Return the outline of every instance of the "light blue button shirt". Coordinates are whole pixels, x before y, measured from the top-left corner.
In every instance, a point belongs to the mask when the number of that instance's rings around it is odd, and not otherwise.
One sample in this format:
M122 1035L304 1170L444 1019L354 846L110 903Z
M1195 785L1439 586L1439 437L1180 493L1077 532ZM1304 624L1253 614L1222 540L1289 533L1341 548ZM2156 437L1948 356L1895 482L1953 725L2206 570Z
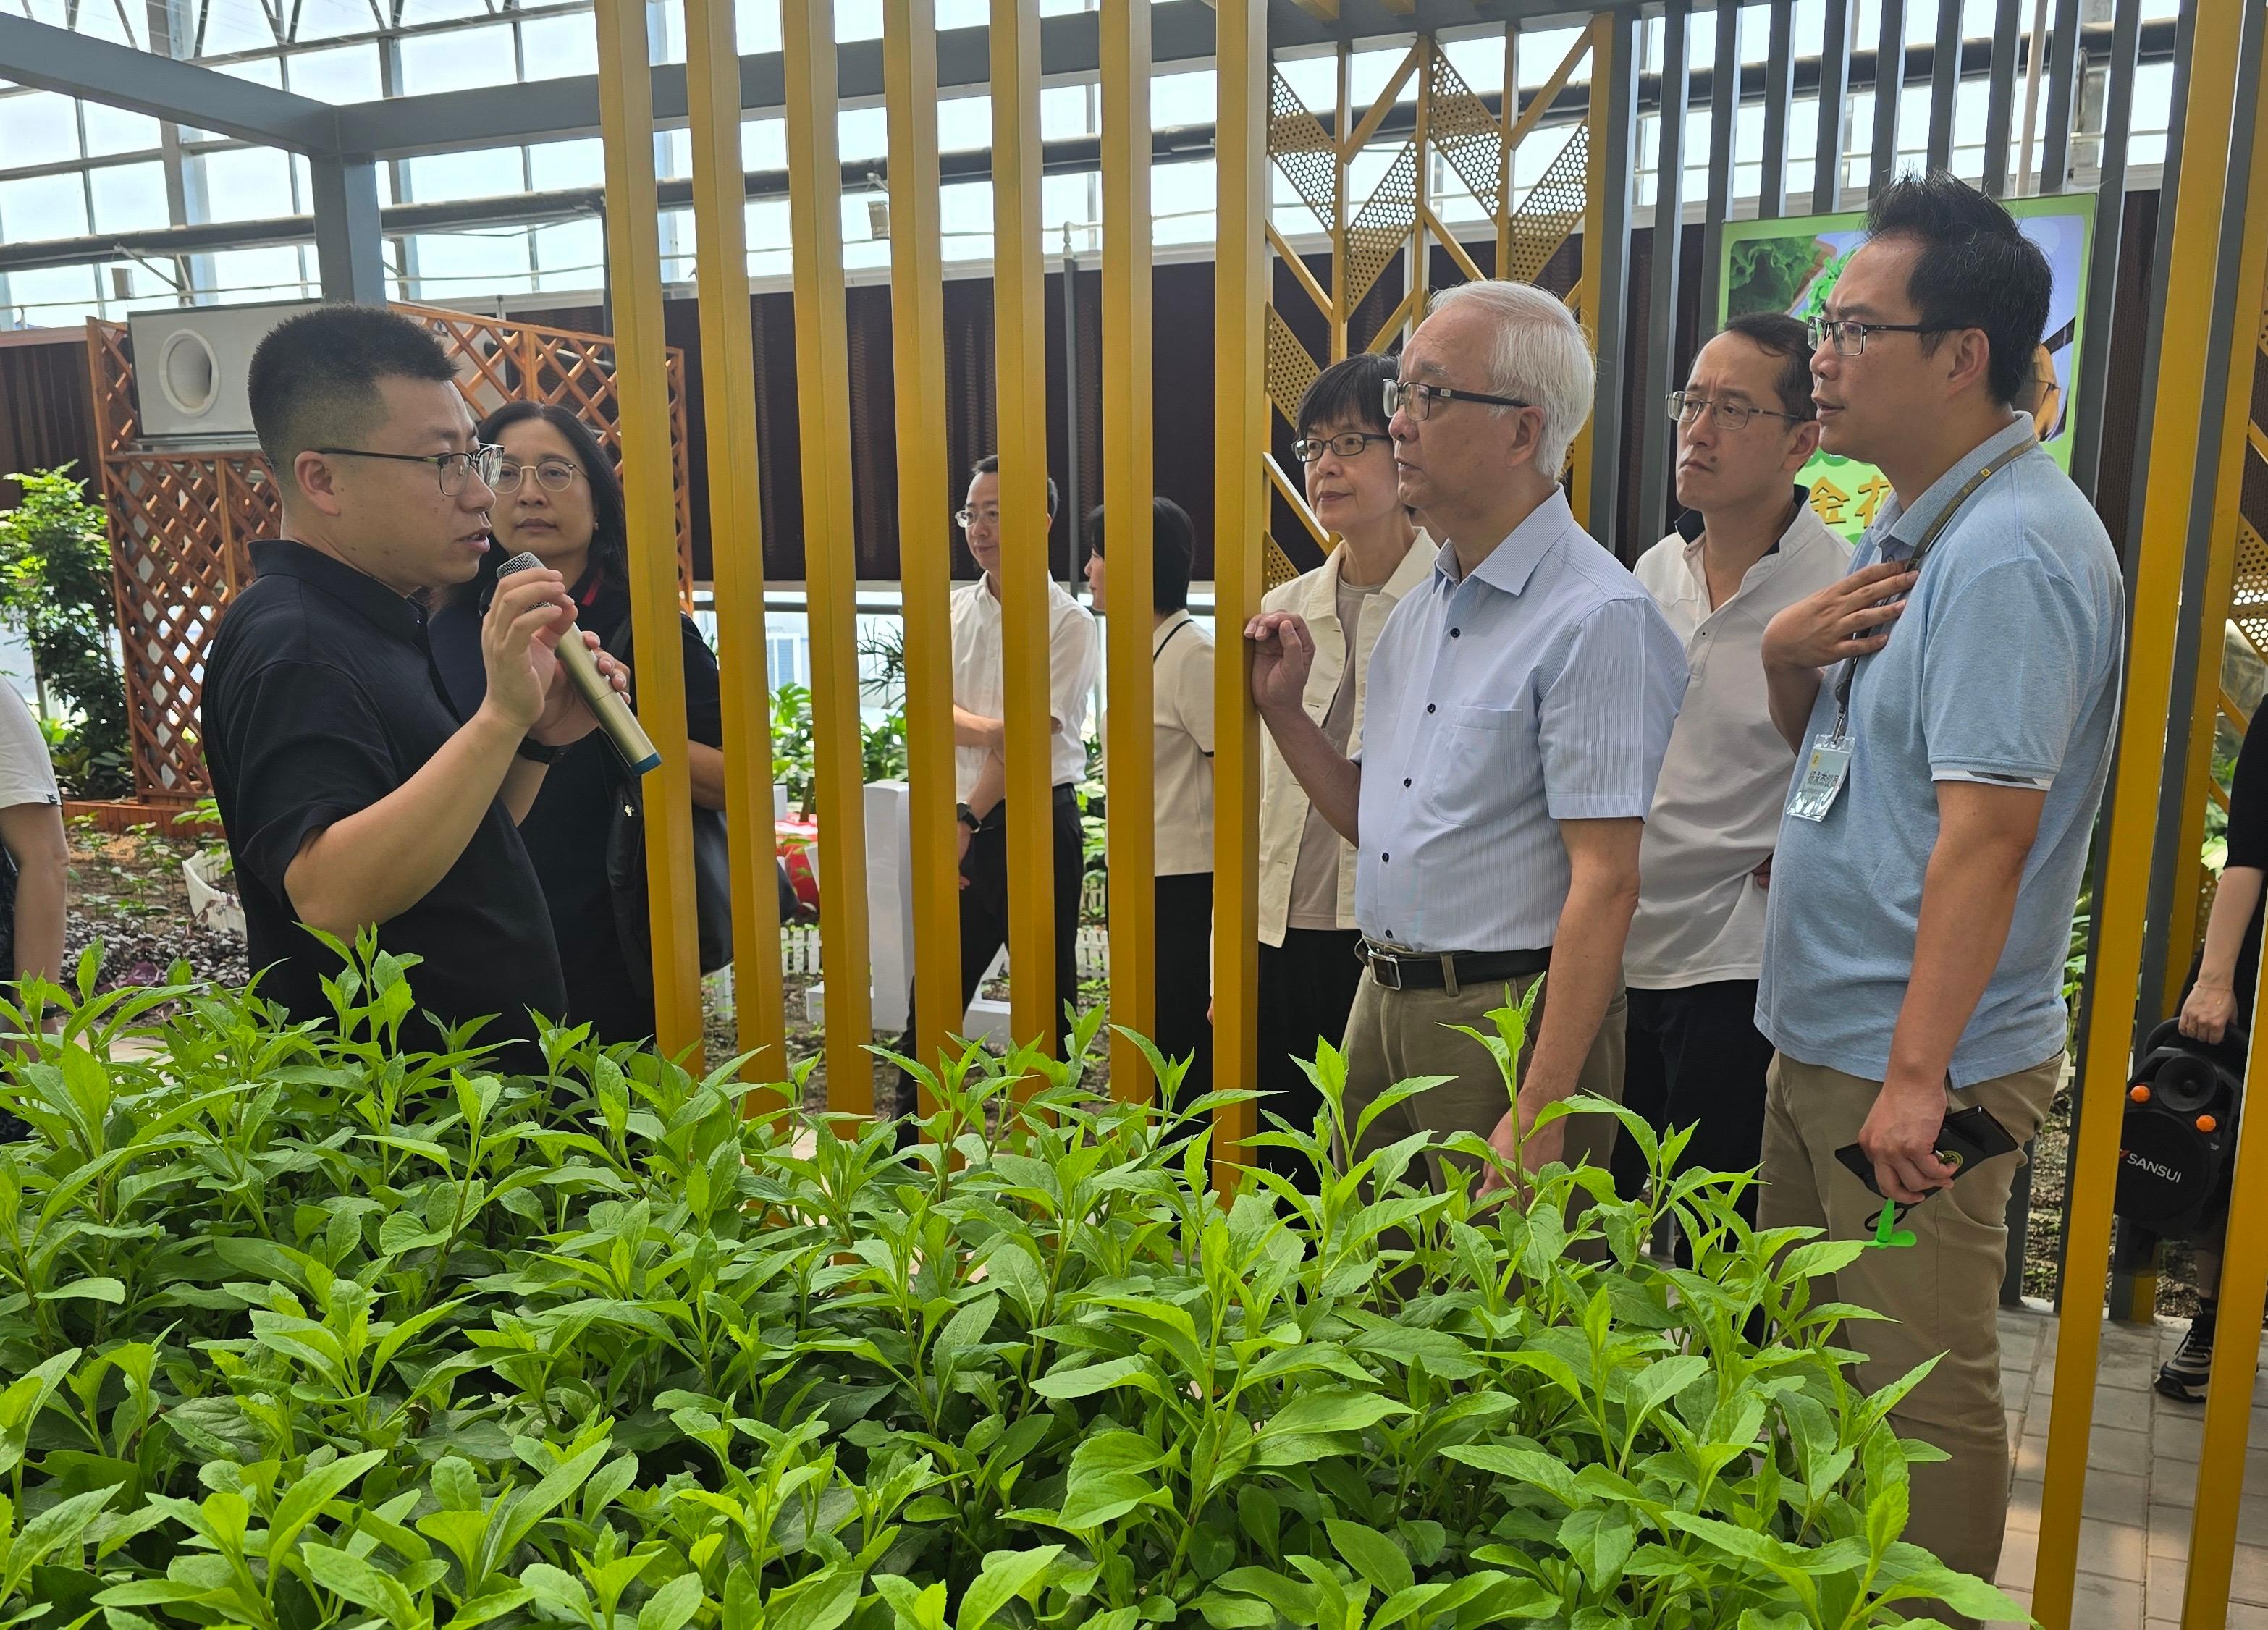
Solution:
M1688 677L1682 642L1631 574L1576 524L1563 494L1557 490L1470 574L1461 580L1454 549L1442 547L1429 579L1399 602L1381 631L1372 658L1363 749L1355 906L1358 925L1371 937L1419 951L1498 952L1550 948L1570 881L1558 820L1645 817Z
M1961 1088L2041 1064L2065 1049L2067 1017L2060 990L2071 918L2107 776L2118 700L2125 617L2120 563L2090 503L2046 453L2031 449L1977 490L1935 541L1886 647L1862 664L1852 685L1848 736L1852 755L1844 789L1822 822L1784 819L1773 865L1757 1013L1759 1029L1787 1056L1874 1082L1885 1078L1893 1033L1911 975L1924 878L1940 831L1936 782L1957 779L2047 789L2042 818L2021 876L2007 943L1951 1060L1951 1083ZM1979 467L2033 433L2024 418L1963 457L1906 511L1888 506L1852 556L1852 569L1906 555ZM1827 672L1808 725L1813 738L1834 728L1836 670Z

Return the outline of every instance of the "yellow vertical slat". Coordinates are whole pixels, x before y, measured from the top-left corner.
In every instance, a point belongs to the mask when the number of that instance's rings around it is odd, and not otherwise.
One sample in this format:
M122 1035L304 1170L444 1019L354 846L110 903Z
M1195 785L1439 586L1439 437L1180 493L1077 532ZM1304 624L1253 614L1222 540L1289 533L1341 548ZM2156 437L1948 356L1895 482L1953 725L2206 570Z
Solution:
M1109 806L1117 817L1108 823L1111 1022L1146 1038L1156 1035L1152 664L1146 585L1152 578L1152 372L1150 76L1152 55L1151 0L1102 0L1101 19L1101 151L1102 202L1102 434L1104 508L1111 519L1106 759ZM1124 1035L1114 1032L1110 1042L1111 1091L1119 1099L1149 1098L1155 1090L1146 1061Z
M2204 1630L2226 1623L2242 1496L2245 1491L2257 1344L2239 1337L2260 1327L2268 1295L2268 1115L2242 1116L2218 1299L2232 1338L2216 1342L2209 1382L2182 1619L2183 1630ZM2237 284L2236 342L2231 346L2213 520L2213 575L2205 602L2213 641L2208 672L2202 650L2198 721L2203 745L2191 767L2195 805L2184 809L2185 870L2176 887L2187 886L2192 921L2198 892L2193 835L2199 833L2213 729L2219 714L2220 639L2229 606L2239 532L2258 347L2251 342L2268 298L2268 97L2256 102ZM2248 1081L2268 1081L2268 1039L2256 1025L2248 1065ZM2264 1012L2257 986L2250 1011Z
M750 288L747 277L735 10L729 0L687 0L688 70L706 441L710 474L709 518L720 661L739 1049L754 1054L748 1071L761 1080L784 1081L787 1068L777 899L762 521Z
M1601 215L1608 181L1605 173L1607 143L1598 137L1609 125L1609 91L1617 68L1613 60L1615 43L1612 15L1602 13L1591 24L1589 101L1587 121L1593 138L1588 143L1586 202L1582 223L1582 268L1577 286L1577 314L1596 346L1603 253L1600 235ZM1587 417L1571 446L1570 463L1572 477L1569 499L1577 523L1588 529L1594 426Z
M687 1051L698 1068L703 1031L692 856L690 786L679 619L681 613L648 39L644 7L630 0L599 0L595 11L606 187L609 204L606 230L614 322L622 472L625 499L639 719L664 760L643 782L658 1046L667 1055Z
M1215 567L1218 634L1215 784L1215 1087L1245 1090L1256 1086L1258 722L1249 697L1248 651L1241 635L1261 606L1268 500L1263 459L1267 440L1263 335L1266 292L1266 0L1218 0L1217 239L1215 339ZM1214 1172L1217 1186L1232 1184L1257 1119L1252 1103L1226 1105L1215 1116Z
M1518 43L1520 25L1515 18L1504 25L1504 89L1500 102L1500 144L1498 215L1495 223L1496 253L1495 276L1505 277L1511 261L1511 224L1513 210L1513 160L1512 134L1519 115Z
M863 1115L873 1112L872 1014L862 750L857 648L848 349L840 202L837 88L832 0L793 0L781 8L797 350L798 403L818 810L828 1109Z
M939 406L945 398L939 169L937 127L938 77L934 0L886 0L884 46L887 121L893 343L915 948L915 1057L932 1064L947 1036L961 1031L957 841L950 617L950 475Z
M2093 963L2089 970L2084 1089L2072 1158L2056 1373L2033 1598L2034 1614L2051 1630L2067 1630L2073 1612L2085 1474L2100 1352L2102 1307L2097 1289L2108 1259L2118 1140L2130 1058L2132 991L2139 988L2142 939L2193 476L2200 452L2203 390L2242 7L2199 7L2191 55L2169 286L2184 293L2168 303L2160 359L2142 533L2132 586L2132 628Z
M1062 1003L1077 994L1055 990L1049 612L1044 276L1041 243L1040 34L1036 0L991 0L989 36L993 148L996 415L1001 506L1000 584L1003 619L1012 1027L1018 1042L1038 1039L1054 1049L1062 1032Z
M1421 37L1417 45L1420 54L1414 137L1414 197L1408 252L1410 265L1406 283L1411 297L1412 327L1423 318L1431 287L1427 213L1431 206L1431 112L1437 71L1438 44L1432 37Z

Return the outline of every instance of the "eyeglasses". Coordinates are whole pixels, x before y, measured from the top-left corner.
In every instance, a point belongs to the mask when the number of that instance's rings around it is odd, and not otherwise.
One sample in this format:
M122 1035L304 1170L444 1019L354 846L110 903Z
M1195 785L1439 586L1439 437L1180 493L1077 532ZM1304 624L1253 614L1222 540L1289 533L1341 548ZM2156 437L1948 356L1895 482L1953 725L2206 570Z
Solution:
M415 455L334 447L318 447L311 450L327 456L350 456L428 465L435 469L442 495L453 496L462 490L468 475L477 474L482 483L495 490L501 477L503 453L501 447L488 444L466 452L426 455Z
M1683 426L1690 427L1697 423L1705 411L1718 427L1734 433L1742 430L1758 415L1777 417L1793 424L1809 422L1804 416L1728 401L1718 401L1679 391L1668 393L1667 402L1668 415Z
M1523 408L1536 406L1523 400L1424 383L1388 380L1382 383L1382 400L1388 420L1406 404L1416 419L1422 422L1429 418L1433 402L1444 400L1473 402L1499 407Z
M584 471L563 459L548 458L531 466L501 459L496 474L487 478L487 483L498 494L509 494L519 490L525 478L531 474L542 488L552 492L564 491Z
M954 520L965 531L979 522L997 529L1000 522L1000 510L996 507L979 510L965 508L954 512Z
M1948 331L1942 326L1913 323L1872 323L1852 319L1813 318L1807 322L1808 337L1814 351L1825 348L1831 336L1837 355L1853 358L1864 354L1868 334L1892 333L1933 334Z
M1293 448L1295 458L1302 463L1313 463L1320 459L1327 451L1342 459L1350 459L1359 456L1371 443L1390 442L1390 437L1357 432L1345 432L1325 438L1303 438L1295 442Z

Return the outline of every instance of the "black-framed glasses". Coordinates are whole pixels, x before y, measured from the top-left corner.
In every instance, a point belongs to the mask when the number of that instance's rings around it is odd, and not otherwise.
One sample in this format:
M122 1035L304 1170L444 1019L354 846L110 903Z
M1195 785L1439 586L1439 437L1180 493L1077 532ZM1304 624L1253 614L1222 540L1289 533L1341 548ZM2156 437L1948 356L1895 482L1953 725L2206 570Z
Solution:
M1915 323L1883 323L1815 317L1807 321L1808 337L1814 351L1825 348L1831 337L1837 354L1849 358L1863 356L1869 334L1893 333L1931 334L1948 331L1942 326Z
M1464 401L1505 408L1526 408L1537 405L1524 400L1425 383L1389 380L1382 382L1382 400L1388 419L1407 404L1414 418L1421 422L1428 419L1435 401Z
M416 455L335 447L318 447L312 450L326 456L350 456L429 465L436 470L441 494L453 497L463 489L468 476L476 474L483 484L496 490L502 469L503 452L500 446L485 444L467 452L425 455Z
M1757 416L1772 416L1796 425L1808 421L1803 416L1741 403L1712 400L1682 391L1669 392L1666 400L1668 415L1683 427L1696 426L1705 412L1719 428L1734 432L1741 431Z
M501 496L519 490L524 479L530 475L546 490L558 492L566 490L584 472L570 461L557 458L546 458L531 465L500 459L495 474L484 478L489 485Z
M1344 460L1359 457L1370 444L1390 442L1391 437L1382 435L1357 432L1344 432L1324 438L1302 438L1295 442L1293 448L1295 458L1302 463L1312 463L1320 459L1327 451Z

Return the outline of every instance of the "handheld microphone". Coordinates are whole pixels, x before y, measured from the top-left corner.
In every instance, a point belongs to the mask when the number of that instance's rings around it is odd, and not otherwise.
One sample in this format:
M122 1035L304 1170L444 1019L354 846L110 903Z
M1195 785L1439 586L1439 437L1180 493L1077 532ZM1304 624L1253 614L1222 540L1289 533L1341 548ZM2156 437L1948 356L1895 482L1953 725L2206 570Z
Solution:
M571 626L556 646L557 657L569 679L597 721L598 726L632 775L642 775L659 767L663 760L625 699L600 672L592 653L581 638L579 628ZM543 562L533 553L522 553L498 566L497 576L542 567Z

